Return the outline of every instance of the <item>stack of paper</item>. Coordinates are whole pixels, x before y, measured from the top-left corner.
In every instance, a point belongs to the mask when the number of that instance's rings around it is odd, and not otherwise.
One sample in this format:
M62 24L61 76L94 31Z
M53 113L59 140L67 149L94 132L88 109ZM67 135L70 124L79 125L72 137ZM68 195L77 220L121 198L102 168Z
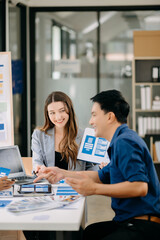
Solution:
M7 210L12 213L15 214L23 214L30 213L34 212L47 210L52 209L63 207L73 202L74 202L80 198L80 195L76 196L71 196L62 198L51 196L36 197L28 198L24 198L20 200L13 202L7 206Z

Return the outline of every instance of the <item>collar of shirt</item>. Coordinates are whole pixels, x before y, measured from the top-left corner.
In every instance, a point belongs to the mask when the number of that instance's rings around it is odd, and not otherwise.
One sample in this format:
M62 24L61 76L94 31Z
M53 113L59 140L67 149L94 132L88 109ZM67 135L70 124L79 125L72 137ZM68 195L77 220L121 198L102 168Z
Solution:
M128 125L127 124L123 124L117 128L114 134L110 143L109 149L110 148L111 148L114 143L115 139L121 134L121 131L122 133L124 129L128 128Z

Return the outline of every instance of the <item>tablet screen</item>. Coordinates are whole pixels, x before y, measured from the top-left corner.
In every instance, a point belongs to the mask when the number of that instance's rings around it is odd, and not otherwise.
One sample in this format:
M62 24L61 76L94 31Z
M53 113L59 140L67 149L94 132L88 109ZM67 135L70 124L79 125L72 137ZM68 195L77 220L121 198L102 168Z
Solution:
M23 193L51 193L51 185L49 184L39 184L37 185L31 184L29 185L21 185L20 187L20 191L18 192Z

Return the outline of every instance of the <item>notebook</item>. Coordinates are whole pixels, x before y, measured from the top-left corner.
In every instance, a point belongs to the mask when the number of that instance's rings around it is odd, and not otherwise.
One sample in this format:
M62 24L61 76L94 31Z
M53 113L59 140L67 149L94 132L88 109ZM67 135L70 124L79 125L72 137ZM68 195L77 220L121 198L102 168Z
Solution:
M12 146L0 147L0 167L6 168L10 169L10 174L9 172L8 178L13 179L15 179L15 183L18 184L25 184L32 183L35 178L35 176L30 176L26 175L26 174L23 163L18 146L16 145Z

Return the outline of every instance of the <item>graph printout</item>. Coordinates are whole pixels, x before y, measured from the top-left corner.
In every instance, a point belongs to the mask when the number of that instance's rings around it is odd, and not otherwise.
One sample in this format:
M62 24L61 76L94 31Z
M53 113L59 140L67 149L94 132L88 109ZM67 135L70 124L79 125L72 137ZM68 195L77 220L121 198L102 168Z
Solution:
M0 146L5 146L12 145L14 144L13 135L13 113L12 94L12 83L11 64L11 53L9 52L0 52Z
M77 158L80 160L86 161L94 163L108 162L110 161L108 155L107 150L109 146L109 142L105 139L103 138L99 138L95 137L94 129L88 128L86 128L84 132L84 133L81 144L79 149L78 156Z

